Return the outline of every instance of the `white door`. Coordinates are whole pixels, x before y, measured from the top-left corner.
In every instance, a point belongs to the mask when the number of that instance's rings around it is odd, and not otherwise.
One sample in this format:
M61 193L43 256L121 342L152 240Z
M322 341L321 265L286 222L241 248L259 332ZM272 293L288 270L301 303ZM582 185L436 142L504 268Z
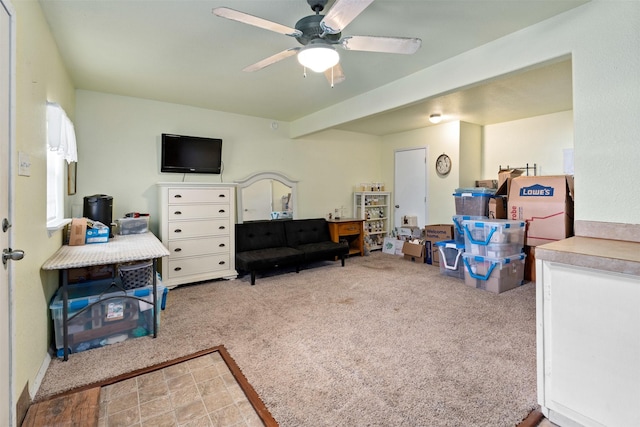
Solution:
M423 228L427 223L427 173L426 168L427 148L420 148L401 150L397 150L395 154L394 199L394 223L395 227L400 227L404 216L417 216L417 226Z
M0 220L2 224L0 231L0 247L3 251L11 245L10 211L11 189L10 181L11 157L12 113L11 108L13 68L12 56L13 34L13 9L4 0L0 0ZM12 426L16 425L14 409L15 405L12 389L12 351L11 314L12 306L10 297L12 284L11 275L12 261L8 261L5 266L3 255L3 262L0 266L0 411L0 424Z

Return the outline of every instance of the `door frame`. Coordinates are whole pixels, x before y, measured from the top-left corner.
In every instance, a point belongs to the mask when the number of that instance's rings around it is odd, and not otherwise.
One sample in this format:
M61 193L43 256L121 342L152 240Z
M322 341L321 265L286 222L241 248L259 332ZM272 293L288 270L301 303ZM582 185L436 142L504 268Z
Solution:
M15 217L13 210L15 199L13 172L13 161L16 157L15 148L16 120L15 108L16 104L16 13L10 0L0 0L0 7L7 13L10 28L8 32L9 36L9 69L8 76L9 80L8 97L8 135L8 146L1 148L7 150L7 164L1 165L7 172L8 202L7 217L12 225ZM8 346L0 345L0 351L6 351L8 365L7 380L5 384L5 378L0 378L0 387L8 386L8 400L2 399L0 412L8 415L9 426L13 427L17 425L15 382L15 319L14 294L15 286L13 263L9 261L7 269L7 281L8 289L7 296L8 311L6 319L7 324L4 324L4 320L0 323L0 327L8 329ZM14 240L13 226L7 230L7 239L9 247L13 247ZM3 377L5 370L3 366Z

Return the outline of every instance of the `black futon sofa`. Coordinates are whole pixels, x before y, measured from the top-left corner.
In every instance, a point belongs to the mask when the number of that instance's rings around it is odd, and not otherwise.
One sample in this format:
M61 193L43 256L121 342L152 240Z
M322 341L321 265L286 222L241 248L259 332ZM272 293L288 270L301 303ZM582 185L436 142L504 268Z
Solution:
M262 221L254 221L236 224L236 269L251 273L251 285L255 284L256 272L287 266L295 266L298 273L302 265L315 261L340 259L343 267L345 263L345 259L349 252L349 247L347 242L336 243L331 240L327 221L323 218L313 219Z

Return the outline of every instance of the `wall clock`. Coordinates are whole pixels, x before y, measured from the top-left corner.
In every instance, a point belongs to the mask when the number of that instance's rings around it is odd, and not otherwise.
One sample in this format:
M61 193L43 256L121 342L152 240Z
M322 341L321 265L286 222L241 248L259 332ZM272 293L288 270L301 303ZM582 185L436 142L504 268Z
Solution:
M442 154L437 158L436 163L436 169L437 173L441 175L445 175L449 174L451 170L452 164L451 160L449 156L445 154Z

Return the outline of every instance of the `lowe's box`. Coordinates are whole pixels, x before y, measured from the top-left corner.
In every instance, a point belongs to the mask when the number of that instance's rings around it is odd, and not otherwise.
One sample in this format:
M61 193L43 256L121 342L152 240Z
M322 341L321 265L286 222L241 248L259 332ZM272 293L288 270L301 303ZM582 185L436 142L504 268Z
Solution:
M573 177L566 175L556 176L521 176L513 179L510 186L508 202L508 220L524 220L527 224L525 245L530 246L536 246L567 238L573 235Z

